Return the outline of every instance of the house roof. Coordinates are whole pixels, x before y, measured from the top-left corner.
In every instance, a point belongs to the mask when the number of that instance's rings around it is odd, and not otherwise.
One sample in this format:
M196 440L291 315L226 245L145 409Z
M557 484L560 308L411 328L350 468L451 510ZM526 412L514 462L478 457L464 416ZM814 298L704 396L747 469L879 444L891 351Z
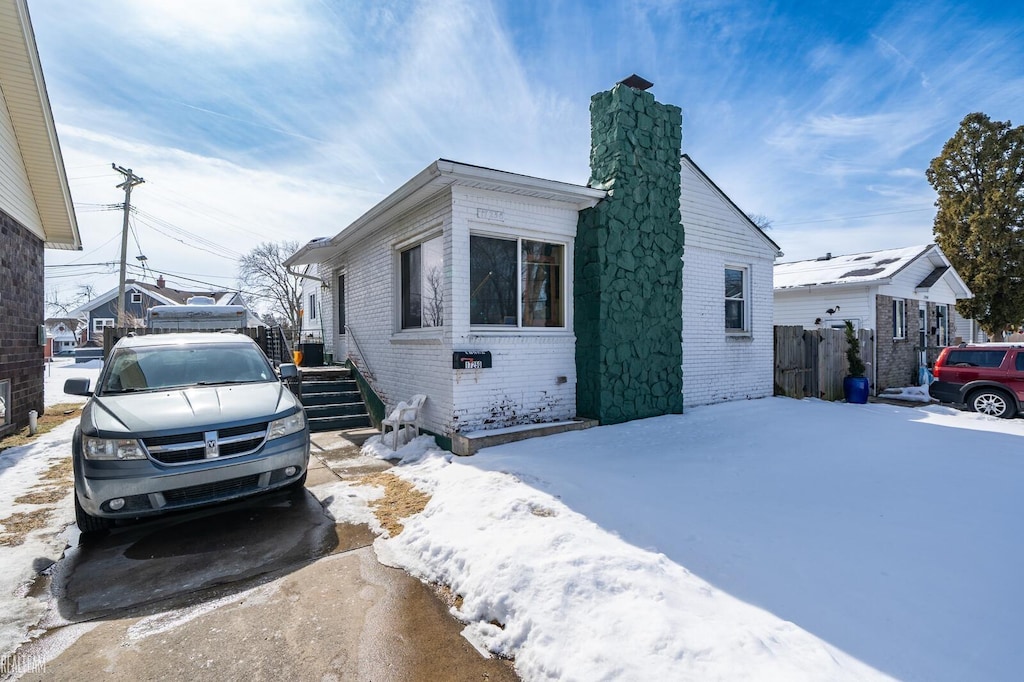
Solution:
M682 161L690 166L707 184L716 193L730 206L743 221L777 252L778 257L784 255L777 243L767 235L765 231L750 219L748 215L739 208L725 192L721 190L718 186L693 160L688 154L682 154Z
M29 182L43 232L41 236L46 248L81 249L81 241L63 161L27 6L25 0L0 0L0 89L16 134L18 146Z
M216 305L228 305L235 297L238 292L226 291L193 291L179 290L167 287L160 287L154 284L128 280L125 287L126 293L135 292L144 293L165 305L184 305L191 296L209 296L215 299ZM70 312L68 316L86 315L95 308L117 298L119 289L115 287L101 295L83 304Z
M367 235L449 187L459 186L503 192L523 196L570 203L578 209L593 207L608 194L603 190L456 162L444 159L438 159L333 237L326 237L312 240L284 261L287 267L322 262L340 253Z
M937 245L928 244L901 248L836 256L829 255L816 259L774 264L774 286L775 290L814 287L831 287L881 285L890 283L895 276L919 259L926 258L934 265L928 277L916 284L916 289L928 289L944 277L960 298L966 298L973 295Z

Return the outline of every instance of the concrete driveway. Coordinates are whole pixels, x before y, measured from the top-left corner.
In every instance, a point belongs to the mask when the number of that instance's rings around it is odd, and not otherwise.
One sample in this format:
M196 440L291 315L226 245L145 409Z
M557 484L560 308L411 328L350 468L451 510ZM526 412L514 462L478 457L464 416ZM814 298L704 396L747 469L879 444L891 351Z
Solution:
M282 494L117 529L108 536L70 549L52 571L49 589L54 607L43 624L47 632L19 653L24 661L45 662L45 668L23 674L23 680L83 680L99 675L108 680L204 679L231 680L517 680L509 662L483 658L460 634L461 627L434 592L403 572L378 564L371 546L374 536L367 527L335 523L311 492ZM353 441L339 434L316 434L307 487L354 477L389 466L379 460L362 457Z

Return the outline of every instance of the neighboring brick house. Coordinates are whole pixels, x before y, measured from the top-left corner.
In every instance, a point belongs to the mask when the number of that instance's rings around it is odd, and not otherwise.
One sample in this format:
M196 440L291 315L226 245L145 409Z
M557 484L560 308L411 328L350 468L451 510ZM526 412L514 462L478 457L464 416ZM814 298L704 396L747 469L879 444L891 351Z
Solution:
M972 297L971 292L936 244L838 256L829 255L813 260L776 264L774 271L775 325L800 325L807 329L819 327L842 327L845 320L851 320L857 328L875 330L875 358L866 359L874 369L874 376L869 377L874 391L917 384L920 367L933 364L940 348L964 339L969 330L959 328L954 306L957 300Z
M154 284L128 279L125 284L125 315L131 326L145 326L146 313L150 307L157 305L185 305L191 297L209 297L214 299L216 305L246 305L240 293L236 291L182 290L167 287L164 279L161 275ZM87 322L88 339L102 343L103 328L116 326L117 316L118 288L114 288L72 310L68 316L84 318ZM250 325L260 324L254 314L250 314Z
M29 411L44 412L43 367L45 338L44 315L44 248L81 249L81 241L28 10L25 0L0 0L0 175L0 437L29 424Z
M319 277L307 285L304 298L315 294L326 347L340 361L347 354L385 403L392 404L418 393L428 395L421 425L444 439L467 432L585 417L607 423L682 411L685 406L733 399L769 396L772 392L771 264L780 251L681 151L680 109L662 104L628 80L592 98L592 177L588 187L442 160L436 161L338 234L308 243L286 261L290 269Z

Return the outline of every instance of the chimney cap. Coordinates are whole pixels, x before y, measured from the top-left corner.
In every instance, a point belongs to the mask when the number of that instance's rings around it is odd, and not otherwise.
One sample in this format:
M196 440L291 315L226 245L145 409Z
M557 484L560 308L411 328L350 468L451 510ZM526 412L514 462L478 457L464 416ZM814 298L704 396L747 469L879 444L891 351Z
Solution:
M634 73L627 78L619 82L619 83L640 91L645 91L653 86L653 83L641 77Z

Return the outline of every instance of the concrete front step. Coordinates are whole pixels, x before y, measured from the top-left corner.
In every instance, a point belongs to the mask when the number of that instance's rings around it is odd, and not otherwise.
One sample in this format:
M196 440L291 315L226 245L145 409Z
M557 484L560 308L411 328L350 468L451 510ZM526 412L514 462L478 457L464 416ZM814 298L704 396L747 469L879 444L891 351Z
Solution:
M331 431L364 427L369 427L370 423L369 414L358 414L341 416L307 417L311 432L316 432Z

